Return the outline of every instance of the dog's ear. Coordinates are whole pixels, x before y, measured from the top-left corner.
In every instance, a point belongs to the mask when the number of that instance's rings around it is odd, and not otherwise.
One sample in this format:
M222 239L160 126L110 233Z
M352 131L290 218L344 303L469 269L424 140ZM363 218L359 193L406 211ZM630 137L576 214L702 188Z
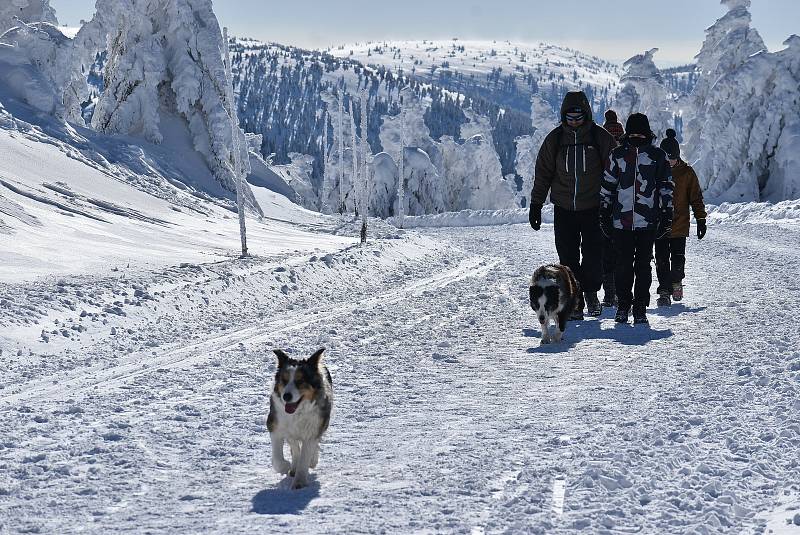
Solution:
M322 358L325 348L321 348L314 353L308 360L309 363L312 367L317 368Z
M279 349L274 349L273 351L276 355L278 359L278 363L279 367L283 367L290 359L290 358L283 350Z

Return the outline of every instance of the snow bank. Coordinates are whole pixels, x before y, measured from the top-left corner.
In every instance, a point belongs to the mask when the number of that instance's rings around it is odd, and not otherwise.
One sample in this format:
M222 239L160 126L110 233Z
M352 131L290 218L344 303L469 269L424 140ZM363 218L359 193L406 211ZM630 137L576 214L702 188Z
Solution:
M724 203L718 206L712 205L707 205L708 217L709 221L720 222L724 221L738 223L767 223L800 224L800 200L788 200L774 204L767 202L733 203Z
M403 221L403 228L452 227L466 227L491 226L528 223L528 209L505 209L503 210L466 210L437 214L417 216L406 216ZM550 225L553 221L553 206L549 204L543 207L542 222ZM387 222L394 225L400 223L394 218L389 218Z

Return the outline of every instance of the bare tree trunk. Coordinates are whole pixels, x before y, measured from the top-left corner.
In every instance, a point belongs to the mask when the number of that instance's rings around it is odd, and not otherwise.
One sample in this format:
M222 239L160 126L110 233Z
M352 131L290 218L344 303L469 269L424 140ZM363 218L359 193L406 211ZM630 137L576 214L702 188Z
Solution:
M361 141L363 153L361 185L361 211L362 219L361 242L366 244L367 226L367 221L369 210L369 170L368 161L370 150L367 139L368 135L367 133L368 129L367 114L369 94L367 89L361 90Z
M241 257L243 258L248 256L245 216L243 196L243 185L242 183L244 171L241 161L240 135L234 99L232 75L227 26L223 30L226 75L227 79L227 98L232 130L233 160L232 170L236 186L236 192L237 208L239 219L241 246L242 250Z

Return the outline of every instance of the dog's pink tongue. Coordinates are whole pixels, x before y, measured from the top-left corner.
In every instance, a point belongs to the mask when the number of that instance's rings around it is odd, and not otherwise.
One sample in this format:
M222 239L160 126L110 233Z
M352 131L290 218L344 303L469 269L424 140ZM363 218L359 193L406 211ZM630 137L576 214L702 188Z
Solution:
M285 409L288 414L293 414L296 410L299 404L299 402L295 402L297 403L286 403L285 405Z

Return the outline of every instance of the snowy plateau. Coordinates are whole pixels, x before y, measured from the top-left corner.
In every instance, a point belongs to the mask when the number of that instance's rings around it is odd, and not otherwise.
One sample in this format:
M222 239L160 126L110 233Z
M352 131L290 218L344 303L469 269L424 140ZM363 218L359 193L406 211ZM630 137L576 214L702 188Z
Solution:
M0 534L215 533L489 533L800 534L800 207L797 166L797 38L780 52L752 52L764 43L749 28L748 0L725 0L730 12L709 29L697 72L657 73L650 50L619 66L559 47L465 42L420 42L353 45L314 53L243 39L231 39L231 62L224 61L225 41L208 0L97 0L97 15L79 30L65 36L45 1L11 0L0 7L0 180ZM532 169L530 155L503 153L503 134L528 127L515 146L534 150L544 128L558 122L547 92L533 92L538 64L553 66L556 91L593 83L595 105L647 106L655 94L668 100L664 121L685 109L682 135L703 137L695 155L707 175L709 235L688 241L685 299L667 308L649 308L650 326L615 324L612 310L570 325L561 344L540 345L540 329L528 303L528 282L536 267L556 260L552 206L545 206L541 232L530 230L524 189L500 169ZM275 347L302 359L323 346L335 389L333 416L308 487L292 491L292 479L273 472L267 415L276 366ZM412 63L420 77L402 90L384 73L370 99L370 119L359 114L358 88L404 61ZM750 116L735 115L718 138L702 135L734 109L726 104L734 95L746 100ZM235 182L241 177L249 256L242 258ZM409 188L401 216L395 184L402 173ZM527 114L524 123L496 121L498 110ZM717 108L700 108L687 89L688 82ZM367 242L359 243L364 205L369 210ZM350 89L339 124L341 77ZM372 183L359 183L354 168L371 169ZM278 117L292 128L269 129ZM125 31L115 26L118 16L130 22ZM702 159L732 146L726 157ZM733 33L742 49L726 46ZM765 107L763 95L782 95ZM716 71L720 84L702 81ZM503 103L480 99L498 93Z

